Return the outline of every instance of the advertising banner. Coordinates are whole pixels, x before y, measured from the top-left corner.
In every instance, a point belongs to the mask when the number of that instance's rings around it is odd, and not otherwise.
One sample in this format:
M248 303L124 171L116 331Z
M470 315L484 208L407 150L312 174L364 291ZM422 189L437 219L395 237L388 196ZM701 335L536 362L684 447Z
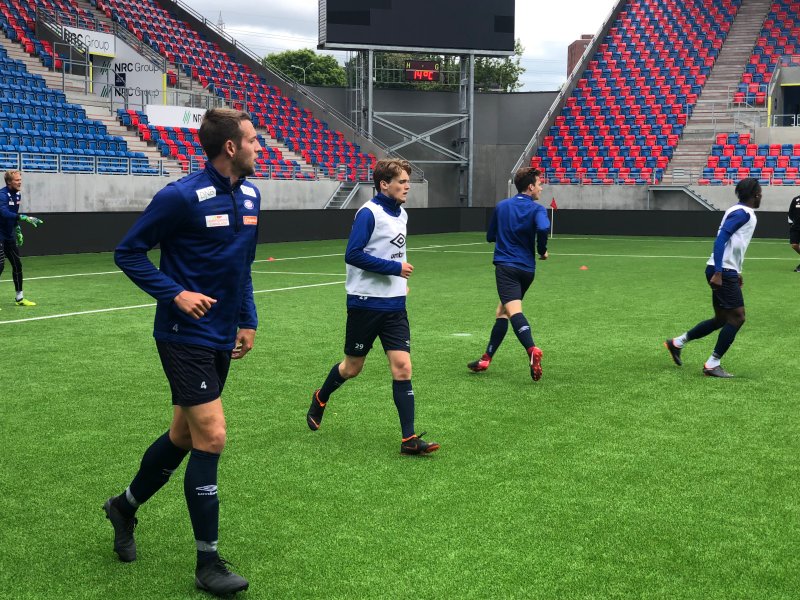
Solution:
M146 113L148 117L148 122L152 125L158 125L166 127L183 127L198 130L206 109L187 108L176 106L154 105L146 105Z
M67 41L81 49L88 51L91 64L92 93L111 100L113 108L130 108L142 111L147 104L165 101L166 75L163 69L144 57L121 39L110 34L64 26L64 35Z
M66 42L88 52L89 54L110 57L114 57L115 53L116 39L113 35L106 33L64 26L62 32Z

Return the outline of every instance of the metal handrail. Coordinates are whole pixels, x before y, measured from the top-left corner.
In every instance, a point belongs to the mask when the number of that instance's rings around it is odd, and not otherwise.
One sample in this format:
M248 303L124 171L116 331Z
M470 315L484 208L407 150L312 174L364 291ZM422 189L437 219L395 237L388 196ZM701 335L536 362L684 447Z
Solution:
M19 169L23 171L70 174L103 174L149 176L164 176L169 175L164 166L164 161L160 160L153 166L147 157L121 157L69 154L21 152L0 152L0 168L7 169ZM141 167L146 167L147 171L134 173L134 165Z
M549 168L544 171L545 181L550 185L590 185L594 186L625 185L707 185L698 181L704 179L702 168L691 168L675 169L672 173L664 172L660 180L656 179L656 174L646 180L640 177L622 177L618 175L608 176L602 178L581 173L573 169L564 171L559 174L559 179L564 178L571 179L569 183L557 183L550 180L556 178L556 169ZM759 174L759 178L763 184L772 185L775 180L782 180L773 173L766 176ZM737 167L737 175L731 178L725 177L720 185L733 185L740 180ZM636 183L625 182L632 179ZM600 178L599 182L593 181ZM576 180L575 184L571 180Z

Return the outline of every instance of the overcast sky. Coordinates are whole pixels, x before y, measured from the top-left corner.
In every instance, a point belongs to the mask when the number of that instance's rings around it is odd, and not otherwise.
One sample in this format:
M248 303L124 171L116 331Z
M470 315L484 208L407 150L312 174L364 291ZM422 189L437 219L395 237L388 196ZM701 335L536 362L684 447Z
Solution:
M523 91L556 90L566 78L567 46L583 34L595 34L614 6L616 0L557 0L551 3L540 0L516 0L516 26L515 37L521 40L524 50L521 64L527 70L522 77ZM318 37L318 0L216 0L181 0L187 5L214 23L222 17L226 32L260 56L289 49L316 48ZM333 53L342 63L345 53ZM492 0L473 0L484 2Z

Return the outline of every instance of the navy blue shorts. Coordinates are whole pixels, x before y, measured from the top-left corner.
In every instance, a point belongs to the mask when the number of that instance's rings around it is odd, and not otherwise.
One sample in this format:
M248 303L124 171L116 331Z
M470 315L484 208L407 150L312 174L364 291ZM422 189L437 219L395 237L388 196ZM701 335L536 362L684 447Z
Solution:
M406 310L390 312L348 308L344 352L347 356L366 356L371 349L376 338L380 338L384 351L397 350L410 352L410 329Z
M739 308L744 306L743 296L739 282L739 276L738 272L731 270L723 270L722 275L722 287L719 289L712 288L712 303L714 308L729 309ZM705 272L707 281L712 277L715 271L714 266L708 265Z
M789 231L789 240L790 244L800 244L800 227L796 227L792 225Z
M496 285L500 301L504 305L511 301L523 299L525 294L534 280L535 276L535 272L526 271L505 265L495 265L495 269Z
M172 394L172 404L180 406L191 406L203 404L215 400L221 396L229 370L231 358L231 350L223 351L201 346L155 340L163 369L169 382Z

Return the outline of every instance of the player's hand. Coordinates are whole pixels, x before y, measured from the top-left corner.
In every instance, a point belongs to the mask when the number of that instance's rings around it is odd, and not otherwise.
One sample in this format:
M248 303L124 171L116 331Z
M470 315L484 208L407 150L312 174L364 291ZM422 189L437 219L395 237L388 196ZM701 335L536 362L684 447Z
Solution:
M402 264L400 276L404 278L408 279L412 273L414 269L413 265L409 263L403 262Z
M29 216L22 213L19 217L21 221L24 221L36 228L40 225L43 224L43 220L40 219L33 216Z
M18 224L15 228L15 234L17 246L22 246L24 242L24 238L22 233L21 228Z
M255 335L256 335L256 330L252 329L239 329L236 338L236 345L232 352L231 357L233 359L241 359L253 348Z
M546 252L542 255L539 255L540 260L547 260L549 256L549 255L548 251L544 251Z
M722 286L722 276L721 272L715 272L712 276L709 281L709 285L714 289L720 289Z
M741 277L741 273L738 277L738 283L740 288L744 286L742 275Z
M201 293L184 290L174 298L174 302L179 309L183 312L195 319L200 319L210 310L211 306L218 301Z

